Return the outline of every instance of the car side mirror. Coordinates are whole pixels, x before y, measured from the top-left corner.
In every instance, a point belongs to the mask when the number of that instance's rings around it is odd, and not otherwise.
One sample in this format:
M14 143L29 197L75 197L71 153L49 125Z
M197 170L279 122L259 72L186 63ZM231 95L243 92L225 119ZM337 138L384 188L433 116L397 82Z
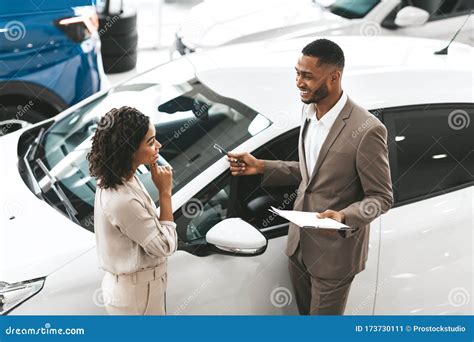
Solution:
M218 223L209 230L206 235L206 241L221 250L242 255L256 255L264 251L267 245L267 240L261 232L250 224L239 218L229 218Z
M412 6L408 6L401 9L397 14L395 20L395 24L400 27L411 27L424 25L428 21L430 14L425 10Z

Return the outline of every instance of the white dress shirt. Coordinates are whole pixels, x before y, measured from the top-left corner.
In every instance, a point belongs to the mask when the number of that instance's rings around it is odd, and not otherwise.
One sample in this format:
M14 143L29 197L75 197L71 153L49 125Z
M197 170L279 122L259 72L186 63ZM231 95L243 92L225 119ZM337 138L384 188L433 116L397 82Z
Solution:
M311 177L318 158L321 147L326 139L328 134L336 119L342 110L347 101L347 96L344 91L336 104L319 120L317 119L315 106L312 104L306 106L304 119L310 121L305 133L304 144L306 163L308 174Z

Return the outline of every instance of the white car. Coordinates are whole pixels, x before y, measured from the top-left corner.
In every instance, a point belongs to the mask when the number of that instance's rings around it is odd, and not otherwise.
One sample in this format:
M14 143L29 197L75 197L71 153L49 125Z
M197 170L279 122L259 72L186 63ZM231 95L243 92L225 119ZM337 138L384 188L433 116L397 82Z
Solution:
M258 0L206 0L192 8L190 15L176 32L176 40L171 52L173 57L204 49L230 44L278 39L335 35L362 35L366 36L385 35L398 35L440 39L449 41L466 20L469 14L474 8L474 1L470 0L318 0ZM474 45L474 17L471 18L457 37L457 41Z
M0 184L1 194L0 243L0 286L1 312L15 314L105 314L104 303L111 294L102 294L100 288L103 271L99 269L93 230L94 179L90 179L86 157L98 118L112 107L134 106L151 117L162 145L160 163L170 162L174 169L173 209L179 237L179 250L168 259L167 314L298 314L288 274L288 258L284 255L288 223L267 211L270 206L291 209L297 187L260 187L260 177L231 177L227 159L212 146L216 143L229 150L249 151L259 158L293 160L297 159L297 142L301 121L301 104L295 84L294 65L308 38L270 44L255 43L217 49L210 53L196 53L155 68L106 92L99 93L51 119L0 138ZM473 48L454 42L446 56L432 54L442 43L426 39L391 37L380 38L336 37L336 41L347 54L342 86L351 98L374 113L387 126L395 202L391 210L371 223L369 255L366 269L355 277L346 309L348 315L419 314L473 314L473 190L474 156L473 152L474 120L472 72ZM158 198L147 167L140 167L137 173L152 195Z

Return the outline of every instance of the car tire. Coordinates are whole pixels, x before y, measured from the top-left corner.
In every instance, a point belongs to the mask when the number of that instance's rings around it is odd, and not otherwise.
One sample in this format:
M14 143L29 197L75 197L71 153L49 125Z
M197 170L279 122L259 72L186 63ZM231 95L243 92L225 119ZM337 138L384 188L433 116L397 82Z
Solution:
M134 68L136 64L137 58L137 53L136 49L131 52L120 55L106 55L102 56L105 73L110 74L114 73L118 73L128 71Z
M101 39L102 46L101 51L103 56L115 56L119 55L136 50L137 46L138 38L138 34L132 31L132 32L126 35L122 35L106 36Z
M128 71L135 68L137 59L137 48L138 36L136 28L136 21L137 15L135 10L131 9L123 9L121 14L104 16L99 19L99 33L102 43L101 51L102 55L103 65L105 73L118 73Z

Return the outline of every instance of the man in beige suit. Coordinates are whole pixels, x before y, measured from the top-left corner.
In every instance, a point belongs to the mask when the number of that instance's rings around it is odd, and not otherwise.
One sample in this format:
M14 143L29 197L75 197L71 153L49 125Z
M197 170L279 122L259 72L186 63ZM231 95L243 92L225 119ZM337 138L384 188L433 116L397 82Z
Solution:
M299 162L259 160L248 153L229 153L230 169L233 176L263 174L263 185L299 185L293 210L314 212L317 216L331 218L350 226L352 230L343 234L336 231L300 228L292 223L289 227L286 255L290 256L289 270L300 315L326 315L343 314L353 277L365 268L368 252L370 222L390 208L393 203L387 144L387 132L383 124L373 115L352 101L342 89L341 82L344 65L344 55L342 49L331 40L319 39L309 44L303 49L296 66L296 82L303 103L302 120L299 142Z

